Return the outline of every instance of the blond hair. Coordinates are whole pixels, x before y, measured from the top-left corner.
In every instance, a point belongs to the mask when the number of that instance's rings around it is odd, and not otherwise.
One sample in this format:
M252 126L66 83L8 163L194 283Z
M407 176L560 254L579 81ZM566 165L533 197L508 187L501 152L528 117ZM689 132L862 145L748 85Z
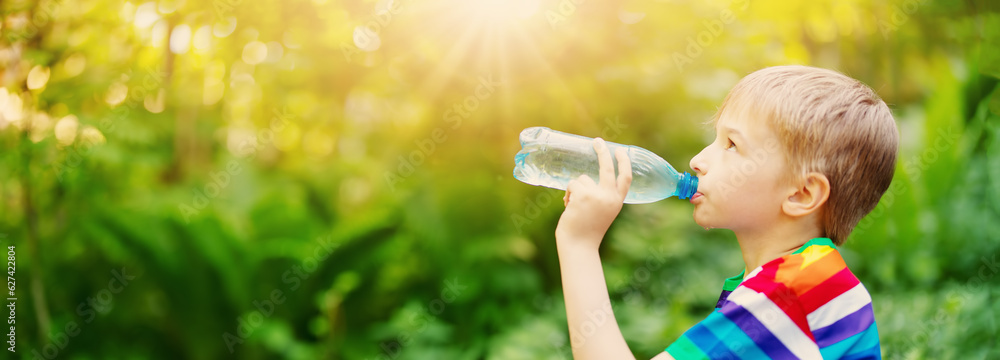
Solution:
M874 208L891 183L894 172L898 143L898 132L890 110L872 89L858 81L835 71L804 66L775 66L756 71L743 78L730 92L717 113L716 118L729 106L748 110L751 114L766 120L778 137L787 157L792 179L798 179L810 172L825 174L830 183L830 195L821 213L821 231L837 245L842 244L860 220Z

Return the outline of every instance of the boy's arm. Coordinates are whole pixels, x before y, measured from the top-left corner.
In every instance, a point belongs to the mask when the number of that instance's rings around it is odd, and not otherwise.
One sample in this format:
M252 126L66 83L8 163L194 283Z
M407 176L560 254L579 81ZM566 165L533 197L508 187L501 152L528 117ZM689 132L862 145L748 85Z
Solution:
M575 359L635 359L622 335L612 310L600 259L596 250L586 249L562 244L567 241L557 240L562 282L563 286L572 351ZM583 239L573 239L578 241Z
M572 350L575 359L635 359L622 335L613 312L598 251L599 246L609 226L620 211L632 179L631 163L623 148L616 155L619 166L619 176L615 177L611 156L604 141L598 137L593 144L600 164L600 178L598 184L585 175L569 183L564 200L566 208L559 221L555 234L560 265ZM673 358L664 352L657 356L658 360Z

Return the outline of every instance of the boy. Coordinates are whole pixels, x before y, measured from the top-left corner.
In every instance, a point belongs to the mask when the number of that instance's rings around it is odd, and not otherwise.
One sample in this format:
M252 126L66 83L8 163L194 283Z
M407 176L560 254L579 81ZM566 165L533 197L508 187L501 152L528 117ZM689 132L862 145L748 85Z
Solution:
M653 359L660 359L882 358L869 293L846 266L835 246L841 245L861 218L873 209L890 184L895 167L898 133L889 108L868 86L834 71L802 66L783 66L763 69L746 76L730 92L715 117L716 139L691 160L690 166L700 178L698 191L689 201L695 205L694 222L705 228L727 228L735 232L746 266L744 272L725 281L716 309ZM601 171L597 182L585 175L569 183L564 200L566 207L555 232L574 358L581 359L633 359L612 313L598 251L603 236L621 208L631 182L631 164L623 150L615 154L621 170L616 179L610 155L602 139L594 139Z

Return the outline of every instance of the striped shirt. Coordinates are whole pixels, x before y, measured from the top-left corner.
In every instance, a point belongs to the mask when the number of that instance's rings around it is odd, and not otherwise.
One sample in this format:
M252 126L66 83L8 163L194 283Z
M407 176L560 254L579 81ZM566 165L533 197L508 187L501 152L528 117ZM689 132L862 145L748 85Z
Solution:
M705 319L691 328L665 350L677 359L882 359L870 294L848 268L831 240L826 238L814 238L793 253L771 261L755 269L744 279L743 274L727 279L715 310Z

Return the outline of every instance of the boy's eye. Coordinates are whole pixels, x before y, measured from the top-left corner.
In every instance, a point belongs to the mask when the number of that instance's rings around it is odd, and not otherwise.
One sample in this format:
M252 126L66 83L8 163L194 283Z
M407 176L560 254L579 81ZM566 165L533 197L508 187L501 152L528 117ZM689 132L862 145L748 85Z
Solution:
M728 144L725 148L726 150L735 151L737 150L736 147L735 143L730 139L727 139Z

